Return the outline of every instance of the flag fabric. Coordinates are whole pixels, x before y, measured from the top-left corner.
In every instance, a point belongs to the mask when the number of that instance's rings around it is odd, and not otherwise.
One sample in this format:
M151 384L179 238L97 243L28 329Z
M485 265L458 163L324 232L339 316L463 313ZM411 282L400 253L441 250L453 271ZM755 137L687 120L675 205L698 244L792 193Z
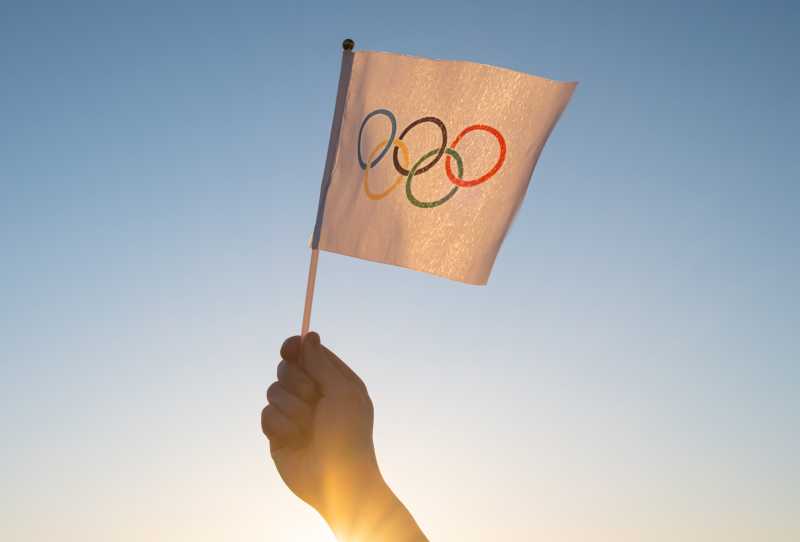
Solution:
M564 83L501 68L469 62L436 60L382 52L344 51L339 87L312 248L400 266L472 284L486 284L503 240L526 193L534 168L548 137L570 99L577 83Z

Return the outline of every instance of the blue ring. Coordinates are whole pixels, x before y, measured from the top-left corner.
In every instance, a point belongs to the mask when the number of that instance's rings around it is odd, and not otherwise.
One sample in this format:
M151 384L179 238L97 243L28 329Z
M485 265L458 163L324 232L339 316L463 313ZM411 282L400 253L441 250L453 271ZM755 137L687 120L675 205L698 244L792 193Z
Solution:
M364 127L369 119L374 116L380 114L385 116L391 121L391 133L386 145L379 155L370 163L370 168L373 168L384 156L392 146L395 138L397 125L395 116L392 112L386 109L376 109L367 115L363 120L359 130L358 139L358 147L357 151L359 164L362 170L366 170L367 166L362 157L361 148L361 140Z

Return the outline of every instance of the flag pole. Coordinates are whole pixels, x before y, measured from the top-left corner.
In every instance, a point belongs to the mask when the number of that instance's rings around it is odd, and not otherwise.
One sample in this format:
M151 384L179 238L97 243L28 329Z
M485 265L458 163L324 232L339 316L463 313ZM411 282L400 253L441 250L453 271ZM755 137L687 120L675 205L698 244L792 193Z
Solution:
M311 256L308 274L307 285L301 332L301 337L303 337L309 332L311 314L316 277L319 251L316 247L311 250Z
M352 65L352 51L355 44L353 40L348 38L343 41L342 46L343 51L339 83L327 156L320 194L316 223L311 245L311 257L309 267L303 317L301 329L301 338L309 332L318 263L319 251L319 242L326 197L338 145L339 133L346 95L349 84Z

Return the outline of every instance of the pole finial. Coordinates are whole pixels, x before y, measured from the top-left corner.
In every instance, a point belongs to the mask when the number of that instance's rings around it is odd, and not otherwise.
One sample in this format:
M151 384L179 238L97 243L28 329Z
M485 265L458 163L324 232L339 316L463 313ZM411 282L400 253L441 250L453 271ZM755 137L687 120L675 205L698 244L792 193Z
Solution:
M352 39L348 38L342 42L342 46L343 50L348 51L350 51L354 49L355 43Z

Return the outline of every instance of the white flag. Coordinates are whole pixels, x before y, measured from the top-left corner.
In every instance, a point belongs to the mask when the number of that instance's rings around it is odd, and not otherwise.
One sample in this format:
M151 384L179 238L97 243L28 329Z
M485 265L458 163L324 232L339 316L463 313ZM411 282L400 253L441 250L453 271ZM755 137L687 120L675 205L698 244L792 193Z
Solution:
M473 284L485 284L503 240L524 197L536 162L549 135L578 83L559 82L501 68L463 61L444 61L379 52L345 51L326 167L312 247L324 250L413 269Z

